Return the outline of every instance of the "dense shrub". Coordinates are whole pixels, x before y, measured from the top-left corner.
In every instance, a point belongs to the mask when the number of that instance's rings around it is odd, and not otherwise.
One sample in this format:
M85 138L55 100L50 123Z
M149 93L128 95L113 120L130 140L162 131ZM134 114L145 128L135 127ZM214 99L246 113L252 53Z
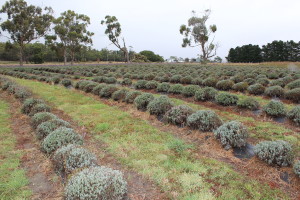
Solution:
M300 88L297 88L290 90L285 93L285 98L291 100L296 103L300 103Z
M185 86L182 91L182 95L186 97L190 97L194 96L196 92L199 88L199 86L195 85L187 85L189 86Z
M95 87L99 85L99 84L95 82L91 82L87 84L83 89L83 91L84 91L88 93L92 92Z
M113 93L119 89L115 86L111 85L106 85L108 86L103 87L100 92L99 95L100 97L109 98L110 98Z
M138 96L134 99L134 103L137 108L137 109L142 110L146 110L149 103L153 100L154 100L154 96L152 94L148 93L144 93Z
M146 80L153 80L155 77L155 75L150 73L150 74L145 75L144 78Z
M86 85L92 82L90 81L85 80L81 80L79 81L75 84L75 88L81 90L83 90Z
M70 144L76 144L80 145L83 144L83 140L81 136L74 131L73 129L64 127L59 127L48 135L43 141L41 145L42 146L42 150L48 154L49 154L55 151L59 148L65 145Z
M232 87L234 84L234 82L230 80L222 80L218 82L217 81L216 88L217 88L221 90L226 90L224 91L232 89Z
M187 118L187 122L188 126L194 129L198 129L202 131L212 131L221 126L223 122L222 121L214 111L208 110L201 110L194 113Z
M31 119L31 124L33 127L34 128L35 128L42 123L50 120L57 119L57 116L51 113L47 112L42 112L35 114Z
M112 84L113 84L117 82L117 79L113 77L105 77L103 81L105 82L103 83Z
M294 171L294 172L300 179L300 161L297 161L294 165L293 167Z
M32 108L37 104L44 103L44 101L40 99L30 98L29 98L25 100L22 106L21 111L24 114L28 115L31 111Z
M266 96L273 97L280 97L284 95L284 91L282 87L280 86L273 86L266 88L265 93Z
M190 84L192 81L192 77L190 76L185 76L180 79L180 83L185 84Z
M132 84L132 80L128 78L124 78L121 82L122 85L131 85Z
M279 101L271 100L268 104L264 106L263 110L266 114L271 116L278 117L284 116L286 115L286 111L285 107L283 103Z
M50 80L55 84L60 84L58 83L62 80L60 78L56 76L57 77L54 77Z
M214 132L215 137L220 141L222 145L225 149L229 149L231 147L242 147L246 145L246 140L248 136L248 132L246 127L240 122L236 121L232 121L225 123L216 130Z
M217 80L217 79L210 77L205 79L204 79L202 83L204 87L205 86L210 87L215 87L218 81Z
M268 84L271 86L277 86L284 87L285 85L285 81L284 83L283 79L276 79L278 80L273 80Z
M260 105L259 106L259 102L253 98L249 97L238 101L237 105L240 109L241 108L252 110L258 110Z
M143 94L139 91L130 91L126 94L125 101L127 103L134 103L135 98L140 95Z
M252 85L248 87L248 92L251 94L259 95L264 93L265 89L266 88L262 85L257 83L257 84Z
M215 99L217 103L221 105L226 106L236 105L238 101L238 96L233 94L227 93L221 93L217 95Z
M261 78L257 80L256 83L259 84L264 85L262 86L267 86L268 85L270 81L266 78Z
M287 115L290 120L294 122L297 126L300 126L300 106L298 106L300 105L296 106L290 111L289 111Z
M146 89L146 85L148 82L149 81L143 80L138 80L134 85L135 89Z
M15 90L14 97L15 95L15 99L16 98L23 102L24 100L28 98L32 95L31 92L26 89L27 88L21 87L17 87Z
M67 79L63 79L61 82L62 85L66 87L72 86L72 81Z
M57 119L50 120L42 123L37 126L36 132L37 138L41 140L47 136L56 129L60 127L65 127L70 128L70 124L67 122L63 120L57 118Z
M266 162L270 165L285 166L289 166L292 162L293 158L292 151L292 147L288 142L280 140L276 141L265 141L261 142L255 146L254 151L258 158Z
M173 124L177 125L182 126L186 125L186 121L189 115L191 115L193 113L193 109L188 106L184 105L180 105L178 106L173 107L168 111L167 111L164 117L167 122Z
M195 92L195 100L198 101L205 101L214 100L216 96L218 93L218 91L212 87L205 87L200 89Z
M147 90L148 89L153 89L157 88L158 84L156 81L148 81L145 86Z
M120 89L116 91L112 94L112 99L116 101L123 100L121 101L125 100L126 95L128 92L128 90L124 89Z
M68 144L70 145L60 147L54 154L53 159L55 165L56 171L63 175L66 175L71 173L75 170L80 168L84 168L94 166L96 166L96 158L94 154L83 148L75 145L73 144Z
M248 78L243 81L245 82L249 85L251 85L255 84L256 80L255 82L255 79L251 78Z
M180 83L180 81L182 77L181 75L174 75L170 78L170 82L173 83Z
M103 83L104 82L104 78L106 77L102 76L99 76L94 78L93 77L92 81L100 83Z
M173 102L166 96L163 95L157 98L156 98L148 104L147 109L149 110L150 114L160 116L158 115L163 115L169 110L173 107Z
M183 90L184 86L181 84L174 84L173 86L172 84L168 91L168 93L177 94L181 94Z
M233 90L237 91L242 92L246 91L249 86L247 82L240 82L235 84L232 86L232 87Z
M70 178L65 188L65 196L66 200L71 200L75 199L86 200L96 199L107 200L120 200L124 199L127 193L127 184L121 172L119 171L104 167L89 167L74 175Z
M158 85L156 89L157 92L168 92L169 88L170 88L170 84L165 82L158 84Z
M29 112L29 116L32 116L36 114L36 113L43 112L50 112L50 107L47 105L43 103L38 103L40 104L35 104L32 108L30 114Z
M93 88L92 93L96 95L100 95L100 91L105 87L107 86L107 85L103 83L101 84L100 84Z
M296 79L298 80L293 81L288 84L287 83L287 88L292 89L296 88L300 88L300 79Z

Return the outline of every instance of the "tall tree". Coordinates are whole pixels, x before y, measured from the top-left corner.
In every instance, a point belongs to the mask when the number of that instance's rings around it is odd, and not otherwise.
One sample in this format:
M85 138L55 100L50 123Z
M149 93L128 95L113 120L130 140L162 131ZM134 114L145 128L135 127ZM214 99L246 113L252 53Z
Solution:
M106 25L107 27L105 31L105 34L107 34L109 38L110 41L119 49L124 53L124 55L126 62L129 62L129 53L127 48L126 45L124 37L121 38L121 26L118 20L115 16L111 16L107 15L105 18L105 20L102 20L101 23L102 25ZM121 42L120 40L124 41L123 42L123 44L119 43Z
M217 29L216 25L211 25L208 27L206 23L209 18L211 11L212 10L207 9L206 11L205 9L203 16L199 17L197 16L195 11L192 11L192 16L188 21L188 25L181 25L180 28L180 33L184 36L183 40L182 47L188 47L186 46L195 47L200 46L202 54L201 55L201 60L206 61L210 60L208 59L216 55L216 51L218 47L218 44L214 43L215 36L214 38L214 36L210 39L213 33L214 34L217 30Z
M1 23L1 29L9 33L9 39L18 44L19 46L19 55L20 65L23 66L23 61L25 45L32 41L44 36L47 32L51 24L52 19L53 19L52 15L53 11L51 7L45 7L44 9L37 7L33 5L29 5L23 0L10 0L5 3L0 11L0 13L7 13L7 20Z
M48 44L52 44L58 48L62 48L64 56L64 63L66 66L68 51L71 58L71 65L74 65L75 53L80 51L82 45L92 44L92 37L94 33L87 31L87 27L90 23L90 18L87 16L82 14L78 14L73 11L69 10L62 13L61 16L54 20L54 28L55 35L47 36L47 40ZM57 36L60 39L57 42Z

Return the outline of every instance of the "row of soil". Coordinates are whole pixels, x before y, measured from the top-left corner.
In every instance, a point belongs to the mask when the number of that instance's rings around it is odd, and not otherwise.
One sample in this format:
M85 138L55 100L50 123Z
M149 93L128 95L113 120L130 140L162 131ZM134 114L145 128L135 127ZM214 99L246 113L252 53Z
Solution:
M138 143L134 145L124 141L123 134L117 134L121 130L108 130L111 125L119 126L116 122L122 123L119 118L124 119L124 117L118 117L111 108L100 106L96 106L95 99L111 106L117 106L125 111L130 113L138 122L140 118L150 121L151 125L163 130L167 130L177 137L183 139L189 143L194 144L194 148L188 151L190 155L186 158L185 165L192 165L190 159L201 162L203 170L201 176L205 179L201 180L213 185L209 188L214 191L220 199L227 197L233 197L242 190L244 195L249 194L244 198L251 199L248 195L252 196L254 191L244 188L237 189L236 187L241 187L241 180L244 185L250 184L249 181L253 183L257 178L260 182L259 186L262 196L255 198L259 199L266 195L271 195L265 187L265 183L274 188L279 188L285 191L295 199L298 197L298 189L299 181L292 174L290 168L272 168L259 161L255 158L248 160L241 160L234 157L230 151L223 150L217 142L213 138L211 133L201 134L197 131L193 131L185 129L180 129L174 126L165 125L146 113L137 111L125 104L101 99L93 95L89 95L86 100L93 109L89 109L88 105L79 104L74 99L79 98L79 100L84 101L82 95L76 91L66 89L59 86L49 86L32 81L15 79L20 83L29 87L55 104L74 115L82 115L77 117L77 121L83 118L87 119L80 122L86 123L96 132L109 131L104 136L97 136L115 145L109 149L119 158L134 168L140 170L149 175L150 172L144 167L151 167L145 162L141 161L133 164L130 159L133 155L135 159L139 155L134 154L137 149L140 154L141 150L136 145L146 140L143 136L141 139L139 133L130 138ZM102 119L100 125L94 122L98 120L94 114L108 113L112 116L107 119ZM280 179L281 174L286 172L291 175L288 183ZM84 109L84 114L80 111L75 112L70 110L70 103L74 106L78 106L78 109ZM171 184L169 177L167 176L163 184L160 181L159 184L166 185ZM159 160L163 159L163 161L168 160L168 156L160 153ZM66 105L66 96L69 96L70 102ZM179 178L173 177L174 183ZM122 138L115 137L111 138L115 134ZM155 140L149 142L163 142ZM149 150L148 145L144 144L145 147ZM157 147L159 144L151 144ZM151 171L156 175L157 171ZM141 151L146 154L150 152ZM55 100L53 100L53 95L55 95ZM272 190L272 194L277 193ZM181 157L175 159L182 159L182 155ZM222 175L218 174L222 171ZM229 194L228 190L232 191Z

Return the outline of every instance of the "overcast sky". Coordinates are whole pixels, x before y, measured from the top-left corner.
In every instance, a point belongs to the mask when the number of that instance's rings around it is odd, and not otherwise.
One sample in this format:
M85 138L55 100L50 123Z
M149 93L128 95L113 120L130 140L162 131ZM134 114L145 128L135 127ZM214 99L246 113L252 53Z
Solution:
M99 49L103 48L116 49L111 44L104 33L105 27L99 23L107 15L115 15L121 24L122 29L122 33L126 40L127 46L132 46L134 51L151 50L165 58L172 56L176 56L184 58L189 57L189 58L196 57L200 52L200 48L181 48L182 38L179 32L179 28L181 24L186 24L192 10L200 12L208 8L212 10L208 24L216 24L218 28L215 39L220 45L217 54L224 59L227 55L230 48L250 43L253 44L263 45L274 40L293 40L298 42L300 39L300 0L104 0L27 0L28 3L40 6L51 6L55 12L54 14L56 18L64 11L70 9L78 13L88 15L91 19L91 25L87 28L96 34L93 37L93 47Z

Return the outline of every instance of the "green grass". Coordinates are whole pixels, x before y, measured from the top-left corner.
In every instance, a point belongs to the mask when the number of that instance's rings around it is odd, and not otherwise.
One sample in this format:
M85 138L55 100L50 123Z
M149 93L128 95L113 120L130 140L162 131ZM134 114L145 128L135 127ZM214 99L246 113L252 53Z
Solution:
M25 171L22 169L20 169L20 165L21 151L15 150L16 140L9 126L10 122L9 120L10 116L8 113L9 109L8 104L1 100L0 101L0 145L0 199L2 200L29 199L30 195L31 195L31 191L27 188L28 180L25 175Z
M67 114L82 125L86 126L96 141L106 142L107 146L107 150L111 153L124 165L134 170L155 181L163 191L167 192L172 199L187 199L185 200L211 199L288 199L283 192L271 188L267 185L258 182L242 175L233 170L231 166L223 162L206 157L195 159L195 155L189 149L194 148L175 137L170 133L163 132L152 126L146 121L132 117L129 113L121 111L119 108L106 105L92 98L73 90L69 90L59 86L52 86L42 83L28 80L14 79L20 84L28 87L36 94Z

